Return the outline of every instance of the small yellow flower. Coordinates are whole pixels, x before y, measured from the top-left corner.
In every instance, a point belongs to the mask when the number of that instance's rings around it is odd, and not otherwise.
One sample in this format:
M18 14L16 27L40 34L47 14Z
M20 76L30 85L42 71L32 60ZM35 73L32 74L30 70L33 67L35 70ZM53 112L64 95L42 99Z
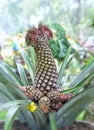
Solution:
M37 108L35 104L34 103L33 101L32 103L31 103L26 107L29 111L34 112Z

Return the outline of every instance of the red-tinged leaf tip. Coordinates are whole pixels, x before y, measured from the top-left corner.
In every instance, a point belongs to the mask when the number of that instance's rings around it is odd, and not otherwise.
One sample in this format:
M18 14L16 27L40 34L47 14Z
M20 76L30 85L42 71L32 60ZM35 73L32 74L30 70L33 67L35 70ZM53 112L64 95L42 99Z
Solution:
M38 28L39 31L44 34L47 35L48 40L49 39L53 37L53 33L52 32L46 25L42 25L40 24Z
M43 25L39 25L38 27L39 28L33 27L30 29L28 31L25 38L26 40L27 45L34 45L38 43L38 38L39 40L42 36L43 38L43 35L46 35L48 39L52 38L53 37L53 33L52 32L47 26Z

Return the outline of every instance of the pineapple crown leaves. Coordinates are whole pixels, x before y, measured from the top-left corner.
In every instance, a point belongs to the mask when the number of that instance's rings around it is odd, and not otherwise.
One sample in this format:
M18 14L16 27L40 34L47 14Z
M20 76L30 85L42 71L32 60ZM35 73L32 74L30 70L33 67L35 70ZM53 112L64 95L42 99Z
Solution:
M38 28L34 27L33 27L30 29L28 31L26 35L26 41L27 45L31 45L31 43L37 44L36 43L38 42L38 38L39 40L44 34L47 38L48 39L49 39L53 37L53 33L52 32L47 26L40 24L39 24Z

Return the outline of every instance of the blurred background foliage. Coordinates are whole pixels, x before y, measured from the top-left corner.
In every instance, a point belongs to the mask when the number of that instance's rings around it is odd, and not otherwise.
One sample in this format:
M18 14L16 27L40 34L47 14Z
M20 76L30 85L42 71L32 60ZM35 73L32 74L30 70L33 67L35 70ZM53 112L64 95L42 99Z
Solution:
M36 0L38 1L30 0L1 0L0 9L0 53L2 53L2 55L0 59L4 59L13 64L11 60L13 60L13 57L11 57L12 52L17 52L20 43L20 46L23 46L24 42L24 36L26 32L26 30L32 26L36 26L41 22L50 26L54 23L56 23L60 24L66 33L65 32L66 38L67 38L65 43L68 47L67 40L74 46L76 50L79 50L80 53L81 51L81 55L84 55L85 48L89 50L91 54L92 53L94 52L94 14L93 15L94 9L94 0L72 0L68 1L64 0ZM62 51L59 56L59 59L62 59L64 55ZM81 45L81 49L80 50L78 48L79 45ZM64 48L60 50L64 51ZM51 48L53 48L51 44ZM55 54L55 58L57 57ZM57 45L56 48L58 48ZM2 52L1 51L2 48Z
M69 35L77 39L78 40L83 37L84 39L82 40L86 40L88 37L89 36L94 34L94 32L92 28L90 28L88 27L93 26L94 20L94 13L93 15L94 9L94 0L72 0L68 1L64 0L36 0L38 1L30 0L1 0L0 9L0 30L7 34L8 35L13 35L19 33L17 32L23 33L29 26L36 25L40 22L42 22L45 24L50 24L54 22L60 23L65 29ZM88 32L87 30L88 29Z

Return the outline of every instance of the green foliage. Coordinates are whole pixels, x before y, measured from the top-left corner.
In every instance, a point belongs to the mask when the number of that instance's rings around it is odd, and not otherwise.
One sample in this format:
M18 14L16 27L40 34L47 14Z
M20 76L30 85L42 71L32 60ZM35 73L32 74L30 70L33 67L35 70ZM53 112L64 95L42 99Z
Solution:
M49 40L49 47L51 48L54 58L56 58L56 59L61 61L62 60L65 58L67 51L70 45L66 37L66 35L64 29L62 28L63 27L58 24L52 24L51 28L52 28L53 31L55 31L55 39L53 39Z
M91 23L90 25L93 29L94 27L94 15L91 20Z
M94 98L94 85L92 86L85 91L84 91L80 93L75 97L67 103L65 103L67 104L63 106L57 113L57 124L59 128L63 126L68 126L72 125L73 122L76 118L81 112L85 106L91 102Z
M27 85L29 85L26 75L24 69L22 65L18 63L17 65L18 73L19 73L22 84L26 86Z
M0 95L7 103L0 108L9 107L9 109L6 118L5 129L3 130L11 130L11 129L13 122L17 116L22 123L25 122L26 122L31 129L36 130L49 130L50 127L51 129L51 130L62 127L62 126L71 125L81 112L87 104L88 105L94 98L94 84L85 90L84 89L85 84L92 78L94 77L94 60L83 69L81 73L79 73L79 75L69 83L69 87L73 87L66 90L65 91L66 93L73 92L75 92L76 96L68 102L58 111L57 111L55 116L51 113L50 117L49 115L49 121L51 122L46 121L48 120L48 116L43 113L37 106L37 109L32 113L27 110L26 107L28 104L29 103L33 101L29 100L28 100L27 96L21 91L19 90L18 86L23 85L23 86L28 85L30 79L31 84L33 84L32 79L33 77L34 79L34 69L33 64L34 65L36 61L35 62L33 58L33 63L31 58L26 51L22 50L21 53L24 60L26 64L26 66L25 66L30 76L30 78L29 80L25 70L25 69L22 65L18 64L17 63L17 68L19 75L15 74L14 70L8 64L2 63L0 66ZM70 57L71 47L69 47L65 60L61 63L61 66L59 70L59 84L63 83L62 82L62 77L66 76L64 74L65 69L68 64L70 60ZM32 55L32 50L31 53Z
M55 113L51 113L49 114L50 126L51 130L57 130L56 122Z
M8 110L5 121L6 122L4 128L4 130L11 130L12 128L13 123L15 118L17 114L20 110L20 108L19 110L20 106L14 106L16 107L12 107Z
M79 121L80 121L84 120L86 113L86 111L84 109L79 115L76 120Z
M6 34L10 34L12 35L19 32L24 32L28 27L32 25L34 25L38 22L42 22L46 24L50 24L54 22L57 22L63 24L63 26L67 31L67 33L73 37L78 39L79 37L79 30L81 29L82 32L86 38L89 36L94 34L94 31L90 28L88 29L89 26L88 26L90 19L91 18L87 16L91 14L94 12L94 8L92 2L93 0L85 2L86 1L81 2L81 0L75 0L77 1L70 0L72 1L58 0L59 1L53 0L36 0L38 1L30 0L21 0L11 1L13 0L7 1L7 0L1 5L0 12L0 17L1 21L0 22L1 30L3 30ZM34 19L35 20L31 20L31 18L33 16ZM73 8L69 5L74 5ZM42 18L42 19L38 17L41 16ZM3 3L3 0L0 2ZM31 21L31 25L30 25L30 21ZM7 17L7 22L6 20ZM15 27L16 25L16 29ZM23 28L24 26L24 30ZM79 6L76 6L77 5Z
M11 126L10 123L12 119L13 122L19 111L21 112L19 114L18 117L19 118L21 122L27 122L28 126L34 130L40 129L39 130L43 127L44 127L44 125L46 121L46 117L43 118L44 114L43 112L42 112L38 109L33 113L30 112L25 109L23 105L25 99L26 101L25 103L28 104L28 102L26 95L20 90L19 90L18 86L22 86L23 84L23 86L28 85L28 81L29 83L27 76L26 76L24 68L23 69L22 65L18 64L17 65L18 72L20 76L16 75L14 71L8 64L2 63L0 66L0 96L7 102L9 103L8 104L4 106L8 106L7 107L12 105L12 106L16 107L15 110L16 111L10 111L14 113L12 114L11 112L11 117L9 117L9 113L6 118L10 118L10 121L5 123L7 123L6 127L5 125L5 130L8 130L8 128L12 127L12 123ZM33 71L34 71L32 68L29 56L26 52L22 50L21 53L23 57L24 55L24 59L25 61L27 66L26 68L27 68L29 75L31 72L31 76L33 75ZM31 68L31 71L29 71L27 67L29 67L30 70ZM30 79L31 81L31 85L32 83L32 77ZM14 103L18 102L18 104L16 104ZM8 101L12 101L13 102L10 102ZM2 107L4 107L3 105ZM14 109L13 107L12 109ZM8 126L10 125L10 127ZM34 76L33 77L34 79ZM21 100L23 101L20 101ZM24 109L21 109L22 108Z
M61 66L59 71L58 78L59 86L62 86L62 78L64 74L65 70L66 67L68 63L69 57L70 54L72 49L70 45L70 47L68 49L66 56L64 60L65 61L61 63ZM71 58L72 58L72 57L71 56Z
M16 75L8 64L4 63L5 64L0 65L1 69L0 71L5 77L6 75L6 80L7 78L10 82L14 82L16 85L20 86L18 85L22 85L22 84L18 76ZM5 72L3 66L5 66L6 71ZM8 74L9 72L10 76Z
M85 62L85 65L87 65L91 63L94 59L94 56L92 54L91 56L86 58L84 62Z
M87 81L85 80L88 80L89 78L89 80L94 77L94 72L91 71L94 69L94 59L90 64L86 66L76 78L71 82L69 86L70 88L73 87L73 88L77 86L79 86L81 90L81 86L82 82L86 81L85 82ZM79 90L79 89L78 88L78 90Z
M27 68L29 72L31 77L32 83L34 83L34 68L33 64L30 59L27 53L23 50L22 49L21 54L22 55L24 62L25 60L25 62L27 66Z
M6 110L0 110L0 120L4 120L7 112Z
M92 11L93 12L89 15L90 23L90 27L93 28L94 28L94 13L93 15L94 7Z

